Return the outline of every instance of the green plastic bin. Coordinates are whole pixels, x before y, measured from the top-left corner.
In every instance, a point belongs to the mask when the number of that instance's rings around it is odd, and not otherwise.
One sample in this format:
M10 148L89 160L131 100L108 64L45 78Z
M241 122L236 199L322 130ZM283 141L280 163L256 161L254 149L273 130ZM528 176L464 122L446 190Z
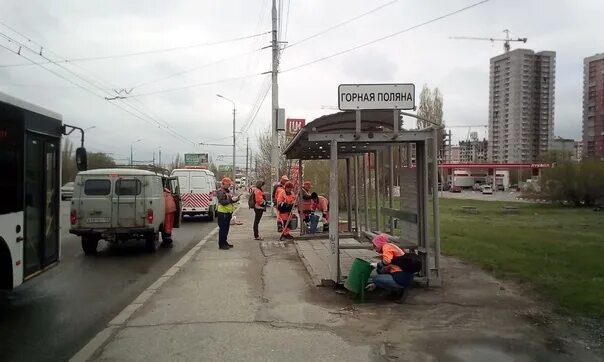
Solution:
M345 282L344 287L348 290L360 296L362 302L364 298L365 287L370 277L373 268L370 263L365 260L359 258L355 258L348 274L348 277Z

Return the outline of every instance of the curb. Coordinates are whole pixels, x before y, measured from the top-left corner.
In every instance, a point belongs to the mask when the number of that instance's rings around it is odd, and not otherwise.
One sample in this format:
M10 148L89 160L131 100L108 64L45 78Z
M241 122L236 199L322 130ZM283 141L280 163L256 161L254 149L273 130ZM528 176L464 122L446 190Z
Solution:
M323 279L319 278L314 272L312 267L300 249L298 245L299 241L295 240L294 243L297 253L313 283L316 287L320 287L325 286Z
M204 244L218 232L218 227L215 227L212 231L203 238L185 254L170 268L140 294L116 316L108 323L106 327L102 330L74 355L68 361L75 362L88 361L94 354L101 347L117 332L120 327L123 327L133 314L137 310L152 296L161 288L163 284L179 272L182 267L197 253Z

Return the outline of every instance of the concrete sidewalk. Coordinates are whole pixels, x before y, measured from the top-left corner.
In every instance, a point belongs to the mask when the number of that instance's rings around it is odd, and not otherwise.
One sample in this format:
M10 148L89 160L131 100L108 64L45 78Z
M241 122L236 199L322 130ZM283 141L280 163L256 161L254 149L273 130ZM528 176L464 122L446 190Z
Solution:
M433 361L437 360L464 361L600 360L591 346L573 334L572 328L562 335L557 323L535 324L544 318L539 305L522 292L506 286L478 270L452 259L448 259L447 282L456 288L445 287L436 289L414 290L405 306L373 297L365 304L355 304L353 297L339 290L315 287L297 253L293 243L279 242L274 218L264 215L261 225L264 241L254 241L252 235L252 210L240 209L237 215L243 225L232 225L229 240L236 246L228 251L219 250L215 231L203 240L161 278L142 294L75 356L72 360L119 361L143 360L160 361L176 360L187 361L365 361L372 360Z

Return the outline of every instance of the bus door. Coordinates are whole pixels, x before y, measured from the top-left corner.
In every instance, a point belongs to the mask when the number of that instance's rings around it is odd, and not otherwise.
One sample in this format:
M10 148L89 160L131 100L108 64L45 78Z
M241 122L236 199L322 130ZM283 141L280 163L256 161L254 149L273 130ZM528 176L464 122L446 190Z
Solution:
M24 277L31 276L59 259L59 224L60 206L58 201L59 179L59 157L60 143L58 139L27 132L26 136L25 192L24 265Z

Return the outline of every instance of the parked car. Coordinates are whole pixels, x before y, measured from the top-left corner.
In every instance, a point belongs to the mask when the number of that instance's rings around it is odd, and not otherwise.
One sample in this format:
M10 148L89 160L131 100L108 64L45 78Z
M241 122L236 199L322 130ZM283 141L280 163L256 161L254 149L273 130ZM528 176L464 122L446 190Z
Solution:
M472 188L473 188L474 191L481 191L482 186L481 184L477 182L477 183L474 184Z
M482 194L493 194L493 190L491 186L487 185L484 185L482 188Z
M457 193L461 193L462 191L462 190L461 186L457 185L452 185L450 189L450 192Z
M62 186L61 189L61 200L64 200L71 199L73 195L74 187L74 182L68 182Z
M505 186L502 184L498 184L496 188L497 191L505 191Z
M156 251L160 245L159 234L163 229L165 215L164 188L168 188L174 196L177 206L177 213L174 223L174 227L179 227L181 207L179 186L177 177L169 177L144 170L111 168L113 169L99 169L80 172L76 176L73 195L73 200L70 213L70 233L81 237L81 243L85 254L95 254L99 240L103 239L114 244L123 242L133 239L145 239L147 249L152 252Z

